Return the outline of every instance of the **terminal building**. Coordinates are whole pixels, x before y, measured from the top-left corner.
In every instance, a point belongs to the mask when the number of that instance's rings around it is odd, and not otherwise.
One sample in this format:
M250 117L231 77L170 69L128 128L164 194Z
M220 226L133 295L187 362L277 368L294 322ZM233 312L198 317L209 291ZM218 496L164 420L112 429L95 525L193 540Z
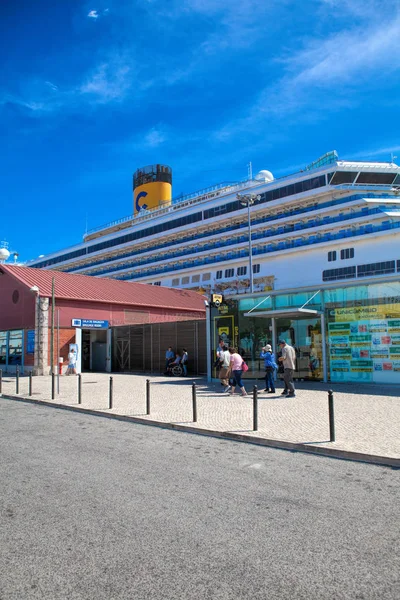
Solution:
M21 372L31 371L38 375L49 374L52 362L56 374L60 362L66 366L69 350L73 346L77 353L77 371L162 372L165 368L165 352L170 345L176 352L185 347L189 355L189 372L195 374L206 373L205 306L204 298L195 292L162 288L155 289L147 285L68 274L57 271L28 268L15 265L0 264L0 368L3 372L14 373L18 367Z
M400 381L400 167L393 162L341 161L336 152L329 152L299 172L276 180L268 169L242 182L225 182L175 199L171 194L172 170L165 165L154 165L137 170L133 179L133 213L86 233L83 242L28 262L27 266L114 279L201 292L209 298L215 293L224 295L221 306L211 308L211 343L213 352L221 339L240 348L250 366L247 377L262 376L263 366L258 353L267 341L276 349L277 340L282 337L296 349L297 361L296 378L313 380L391 383Z

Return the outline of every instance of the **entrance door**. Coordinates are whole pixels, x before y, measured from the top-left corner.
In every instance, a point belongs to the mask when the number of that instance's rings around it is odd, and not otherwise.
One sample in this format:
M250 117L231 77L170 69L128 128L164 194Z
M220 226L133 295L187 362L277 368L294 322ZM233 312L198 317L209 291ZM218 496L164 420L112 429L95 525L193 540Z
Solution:
M302 379L323 380L322 347L321 322L320 318L314 318L310 319L277 319L277 335L278 339L283 339L296 349L296 370L293 376L298 379Z
M92 370L96 372L105 371L106 369L107 343L103 342L94 342L92 345Z

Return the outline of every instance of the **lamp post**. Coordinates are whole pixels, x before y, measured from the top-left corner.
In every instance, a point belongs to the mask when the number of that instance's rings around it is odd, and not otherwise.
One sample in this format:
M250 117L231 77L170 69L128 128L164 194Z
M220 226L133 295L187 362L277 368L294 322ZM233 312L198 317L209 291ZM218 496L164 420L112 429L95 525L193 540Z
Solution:
M237 198L242 206L247 206L248 212L248 229L249 251L249 258L250 280L250 293L253 293L254 289L253 282L253 274L252 251L251 226L250 206L251 206L256 202L254 201L260 200L260 195L252 194L237 194Z

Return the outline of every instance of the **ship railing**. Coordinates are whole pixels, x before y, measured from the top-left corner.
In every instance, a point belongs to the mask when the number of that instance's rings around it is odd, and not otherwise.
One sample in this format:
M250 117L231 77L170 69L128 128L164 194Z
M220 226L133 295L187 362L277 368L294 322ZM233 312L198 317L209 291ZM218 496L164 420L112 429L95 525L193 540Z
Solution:
M387 231L400 228L400 222L391 222L387 221L377 225L368 224L360 227L356 227L338 232L328 232L314 235L304 239L288 240L263 246L260 252L253 250L253 254L262 254L303 246L322 243L329 240L335 240L378 232ZM122 280L135 278L134 279L161 274L167 272L185 269L204 265L206 256L203 260L199 258L185 261L184 263L171 266L167 265L161 268L148 269L137 273L130 272L117 278ZM223 261L234 260L243 256L242 251L238 250L222 255L218 254L214 256L208 257L208 264L217 263Z

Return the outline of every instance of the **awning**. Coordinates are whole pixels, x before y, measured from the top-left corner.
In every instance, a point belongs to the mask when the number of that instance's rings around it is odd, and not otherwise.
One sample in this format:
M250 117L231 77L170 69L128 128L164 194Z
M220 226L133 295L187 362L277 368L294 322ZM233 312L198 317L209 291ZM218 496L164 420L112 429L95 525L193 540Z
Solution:
M258 317L281 318L279 317L288 318L299 318L302 316L307 317L317 316L322 314L321 311L311 309L303 308L290 308L286 309L268 310L254 312L250 312L244 313L244 317Z

